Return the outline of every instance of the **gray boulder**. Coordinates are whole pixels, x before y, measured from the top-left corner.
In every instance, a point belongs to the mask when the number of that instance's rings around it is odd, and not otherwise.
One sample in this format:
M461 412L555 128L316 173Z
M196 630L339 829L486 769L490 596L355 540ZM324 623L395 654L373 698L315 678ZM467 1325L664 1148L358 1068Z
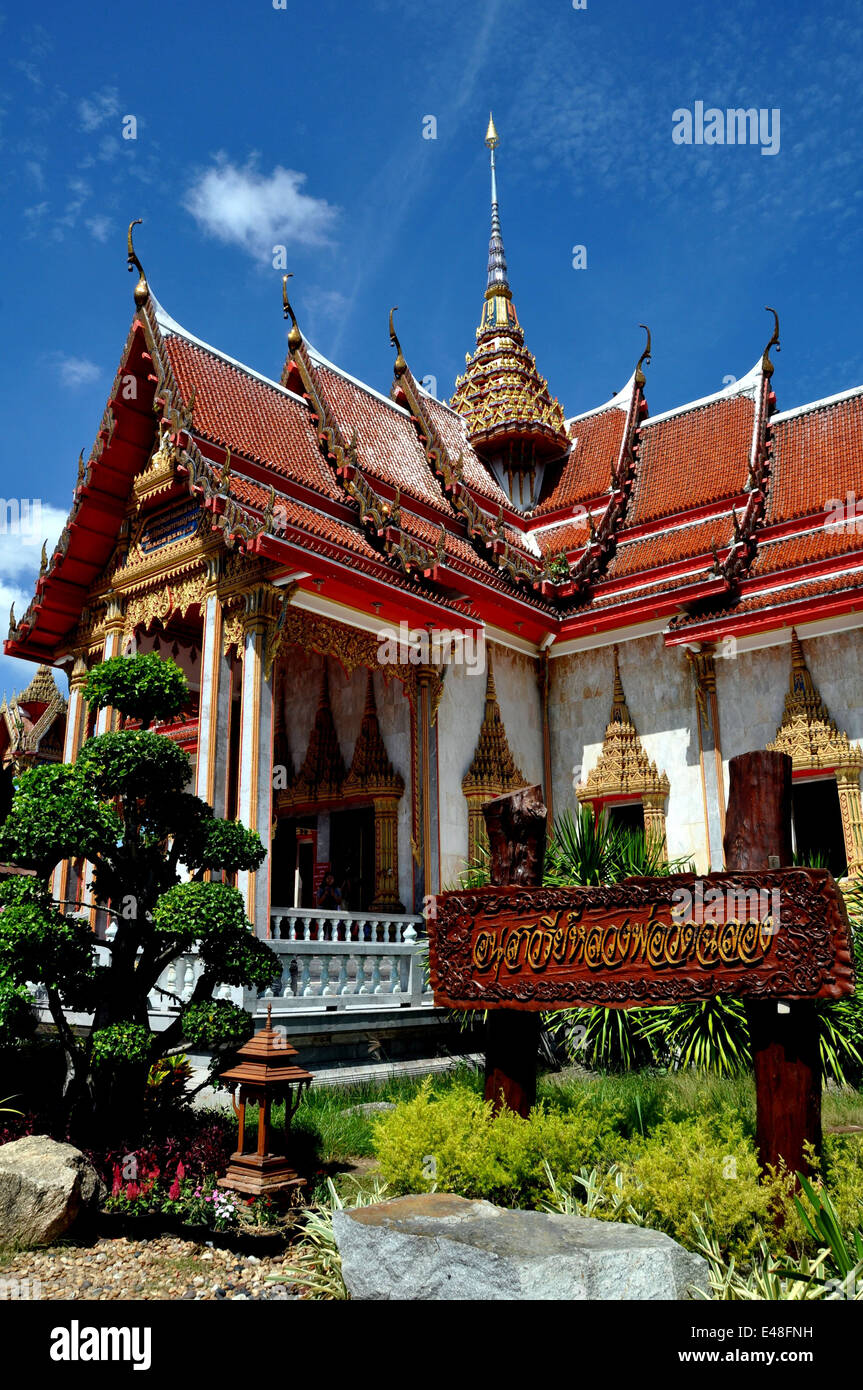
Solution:
M104 1189L96 1172L82 1153L70 1144L56 1142L45 1135L34 1135L0 1146L0 1240L13 1241L29 1246L50 1244L65 1233L83 1210L97 1204Z
M334 1212L333 1221L345 1282L352 1299L368 1300L674 1300L690 1298L692 1287L709 1288L707 1263L684 1249L665 1233L578 1216L506 1209L443 1192L396 1198L376 1205Z

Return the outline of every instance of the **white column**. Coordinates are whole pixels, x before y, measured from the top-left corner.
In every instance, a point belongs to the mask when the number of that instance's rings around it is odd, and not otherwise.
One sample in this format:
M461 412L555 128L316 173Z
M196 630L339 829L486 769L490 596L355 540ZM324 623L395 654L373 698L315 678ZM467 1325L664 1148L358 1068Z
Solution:
M198 739L195 785L195 794L210 804L217 816L224 816L226 807L231 699L231 660L223 652L223 616L221 603L214 584L207 592L204 609L199 704Z
M109 601L106 617L102 662L121 654L124 625L123 600L113 596ZM95 736L111 731L116 725L116 713L111 707L104 707L98 711L95 728Z
M269 935L271 829L273 788L273 673L266 674L267 647L269 634L282 598L270 585L263 585L246 595L240 728L238 796L238 820L244 825L257 831L267 851L267 857L256 872L240 872L237 885L244 898L247 914L258 936L265 937Z
M63 755L63 764L72 764L76 761L85 733L88 707L83 699L82 691L88 672L86 661L82 652L77 652L69 679L70 691L67 709ZM77 875L70 861L64 860L54 868L51 884L51 892L55 900L62 901L73 898L77 890Z

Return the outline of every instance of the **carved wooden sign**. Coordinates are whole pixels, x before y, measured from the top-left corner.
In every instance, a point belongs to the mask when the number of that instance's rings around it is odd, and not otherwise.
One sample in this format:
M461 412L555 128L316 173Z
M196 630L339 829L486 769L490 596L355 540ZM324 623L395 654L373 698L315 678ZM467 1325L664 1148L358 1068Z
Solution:
M854 975L850 930L842 896L828 870L788 868L763 872L636 878L599 888L497 887L441 894L436 901L437 917L429 921L431 982L437 1004L460 1009L547 1009L596 1005L620 1008L667 1004L725 994L752 999L834 999L853 993Z

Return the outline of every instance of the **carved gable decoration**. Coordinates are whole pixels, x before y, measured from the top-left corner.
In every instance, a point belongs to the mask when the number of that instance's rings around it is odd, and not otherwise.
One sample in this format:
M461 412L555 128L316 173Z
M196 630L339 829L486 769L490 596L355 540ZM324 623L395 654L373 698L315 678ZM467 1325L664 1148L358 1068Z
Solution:
M584 782L575 789L579 802L595 802L611 796L629 795L642 800L646 797L664 799L668 796L670 784L665 773L659 773L655 763L647 755L627 707L619 670L618 649L616 644L613 649L614 659L614 678L612 708L599 760Z
M375 700L373 671L368 669L366 702L360 731L355 747L350 770L344 784L344 792L346 796L358 793L365 793L374 797L394 796L399 799L404 791L404 780L392 766L384 743L379 724Z
M8 743L2 758L3 766L11 766L16 775L25 769L42 763L63 761L62 719L67 709L67 704L56 685L52 671L45 665L40 665L26 689L13 697L9 703L4 699L0 709L8 737Z
M839 730L831 718L808 670L796 630L792 630L791 642L792 662L789 690L786 694L783 717L775 740L767 745L768 750L782 752L791 756L795 771L834 770L840 767L860 771L863 766L863 751L852 745L847 734Z
M487 847L487 835L482 807L495 797L526 786L527 782L515 760L509 745L496 693L491 653L487 647L487 678L484 713L478 740L472 761L462 780L462 791L468 803L468 863L473 865Z

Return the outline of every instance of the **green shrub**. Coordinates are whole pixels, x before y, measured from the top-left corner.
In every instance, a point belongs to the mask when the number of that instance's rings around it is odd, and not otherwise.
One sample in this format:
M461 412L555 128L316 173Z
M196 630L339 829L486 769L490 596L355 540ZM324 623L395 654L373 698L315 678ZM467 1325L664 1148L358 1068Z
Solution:
M382 1176L395 1195L436 1188L468 1197L483 1198L508 1206L535 1207L549 1188L545 1162L557 1181L567 1181L586 1164L611 1162L623 1149L623 1108L584 1097L564 1111L539 1104L526 1121L507 1109L494 1116L491 1103L461 1086L436 1096L428 1079L416 1097L379 1118L375 1128L375 1145Z
M188 683L182 671L175 663L162 660L156 652L132 657L121 656L108 659L92 669L86 678L83 694L91 709L98 710L111 705L129 718L138 719L145 728L154 720L167 720L176 715L182 708L189 695Z
M777 1210L788 1214L784 1236L791 1241L800 1234L794 1221L787 1173L772 1175L760 1183L756 1151L741 1122L722 1112L714 1115L696 1114L682 1120L664 1120L644 1139L634 1138L621 1164L623 1193L648 1226L663 1230L691 1249L695 1238L693 1216L701 1216L708 1205L711 1214L710 1227L722 1250L744 1260L755 1252L762 1232L772 1231Z

